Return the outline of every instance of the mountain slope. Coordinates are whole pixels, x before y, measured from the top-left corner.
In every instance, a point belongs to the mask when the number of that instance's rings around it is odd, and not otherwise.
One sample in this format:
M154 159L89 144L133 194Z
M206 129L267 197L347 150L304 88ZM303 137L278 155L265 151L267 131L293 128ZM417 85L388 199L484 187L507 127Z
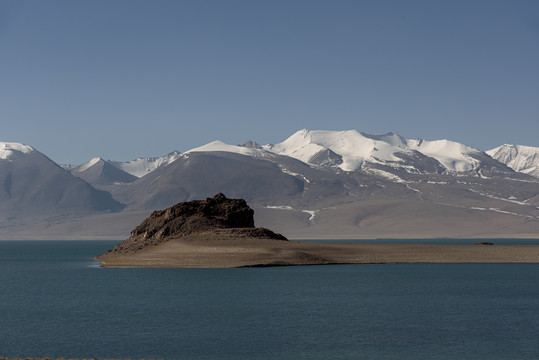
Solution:
M487 154L498 161L506 165L516 171L530 175L535 177L539 177L539 148L529 146L504 144L502 146L486 151Z
M253 158L248 156L225 152L192 152L183 156L169 165L158 169L129 185L122 188L118 188L114 195L117 199L124 202L134 209L150 209L168 207L178 202L202 198L218 189L231 197L240 197L250 201L266 201L270 199L283 200L303 190L303 182L292 176L282 172L277 165L268 161Z
M109 185L119 183L129 183L135 181L137 177L115 167L108 161L106 161L101 158L95 158L78 167L71 170L71 173L75 176L80 178L95 186Z
M173 162L178 159L182 155L178 152L174 151L164 156L158 157L140 158L127 162L108 161L109 164L121 170L138 178L142 177L160 167L165 166Z
M0 218L61 215L65 214L72 215L88 214L106 211L117 211L122 209L123 205L113 199L109 193L96 190L88 183L73 176L39 152L28 146L14 143L0 143Z
M314 237L357 237L448 236L452 232L457 236L493 236L497 234L520 233L523 237L539 230L539 182L526 176L511 178L502 173L490 172L494 177L479 177L472 173L465 173L455 176L451 173L426 174L409 172L399 169L371 166L361 171L345 172L339 168L312 166L293 158L265 152L257 152L258 157L227 151L198 151L187 153L177 161L117 190L113 195L119 200L128 203L128 208L134 210L162 208L179 201L205 198L218 189L231 196L244 198L258 210L257 225L270 226L287 235ZM226 149L243 152L239 147L213 143L212 148L222 150Z

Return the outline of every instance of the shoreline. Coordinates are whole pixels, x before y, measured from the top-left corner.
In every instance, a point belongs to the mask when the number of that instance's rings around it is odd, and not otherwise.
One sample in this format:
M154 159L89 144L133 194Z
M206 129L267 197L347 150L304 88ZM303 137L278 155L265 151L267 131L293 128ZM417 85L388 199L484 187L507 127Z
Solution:
M329 236L311 237L307 236L287 237L289 241L299 241L310 240L334 242L342 240L402 240L462 240L483 240L487 239L528 240L539 240L539 234L500 235L487 235L476 236L468 235L444 236L427 236L423 235L409 236L384 236L380 237L364 236L343 236L339 237L333 236ZM63 235L54 237L47 236L45 237L36 236L8 237L0 238L0 241L120 241L125 240L125 236L114 235L108 236L71 236L71 237Z
M190 268L228 268L309 265L413 263L539 263L539 245L481 245L401 244L343 243L333 242L280 241L263 239L237 239L231 238L209 239L201 234L195 236L176 238L145 250L118 254L110 253L97 256L95 260L101 260L101 267L167 267Z
M519 239L526 240L539 240L539 235L525 234L526 235L510 236L493 236L489 235L481 236L442 236L438 237L434 236L411 236L393 237L389 236L385 237L314 237L289 237L288 240L292 241L315 240L326 240L332 242L342 240L416 240L474 240L496 239L519 240Z

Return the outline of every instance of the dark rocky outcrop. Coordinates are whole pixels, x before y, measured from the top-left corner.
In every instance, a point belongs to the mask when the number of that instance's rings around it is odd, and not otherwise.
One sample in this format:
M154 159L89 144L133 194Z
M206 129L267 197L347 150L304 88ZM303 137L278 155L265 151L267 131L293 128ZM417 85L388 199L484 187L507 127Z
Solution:
M247 142L242 145L239 145L247 148L262 149L262 146L254 141L248 140Z
M473 245L495 245L491 242L478 242Z
M288 240L283 236L267 229L254 227L254 212L243 199L228 199L224 194L220 193L211 198L179 203L167 209L155 211L131 232L131 236L106 253L124 253L137 251L152 247L169 240L199 233L208 233L208 237L212 236L212 232L216 235L225 232L239 238L253 238L283 240Z

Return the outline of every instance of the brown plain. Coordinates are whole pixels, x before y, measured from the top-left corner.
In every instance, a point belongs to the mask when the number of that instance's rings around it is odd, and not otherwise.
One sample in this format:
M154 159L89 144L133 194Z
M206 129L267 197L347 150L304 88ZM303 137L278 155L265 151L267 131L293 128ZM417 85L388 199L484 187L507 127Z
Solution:
M343 243L333 242L319 243L250 238L238 238L223 230L216 235L215 231L174 238L153 247L141 251L124 254L105 254L97 257L103 267L171 267L194 268L224 268L262 266L343 264L414 263L539 263L539 245L443 245Z

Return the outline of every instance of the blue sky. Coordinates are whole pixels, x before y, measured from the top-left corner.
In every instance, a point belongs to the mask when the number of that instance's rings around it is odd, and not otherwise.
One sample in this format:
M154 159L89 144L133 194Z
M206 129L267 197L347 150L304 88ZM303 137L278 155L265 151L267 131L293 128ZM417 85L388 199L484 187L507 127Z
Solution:
M450 139L484 150L506 143L539 146L539 1L458 1L426 1L250 0L139 1L135 0L49 1L0 0L0 141L15 141L29 144L59 163L81 163L95 156L122 161L142 156L161 156L173 150L184 151L217 139L236 145L250 139L264 144L280 142L301 128L337 130L354 129L374 135L394 131L407 138Z

